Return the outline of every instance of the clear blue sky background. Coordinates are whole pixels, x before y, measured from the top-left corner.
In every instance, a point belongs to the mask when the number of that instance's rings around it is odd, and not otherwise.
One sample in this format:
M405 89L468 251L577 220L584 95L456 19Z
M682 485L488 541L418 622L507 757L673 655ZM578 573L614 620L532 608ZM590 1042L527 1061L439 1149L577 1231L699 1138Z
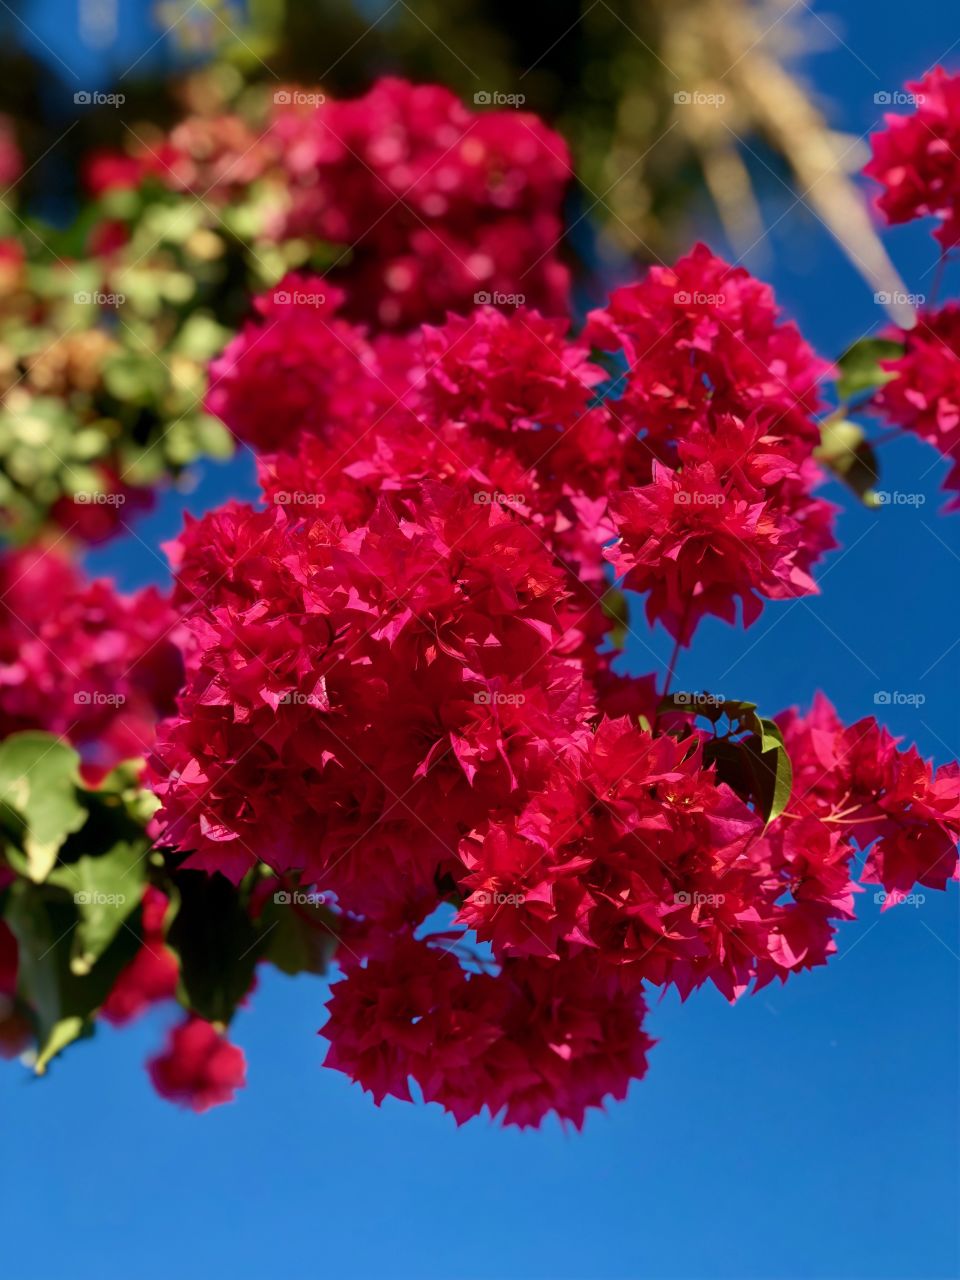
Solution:
M958 1275L958 979L957 892L881 915L867 894L860 922L843 927L835 963L731 1007L710 991L682 1006L671 996L652 1009L649 1028L659 1039L647 1077L623 1104L593 1116L580 1136L551 1124L521 1135L477 1120L459 1131L439 1110L390 1102L380 1111L341 1075L321 1070L324 983L267 976L234 1029L249 1061L249 1085L236 1104L197 1118L156 1099L141 1067L172 1017L162 1013L74 1048L43 1082L32 1082L14 1063L0 1071L2 1271L13 1280L130 1280L320 1276L521 1280L938 1278ZM925 705L882 708L887 724L941 761L960 754L956 677L960 517L936 519L943 466L921 447L905 443L885 450L886 488L927 494L927 505L868 512L847 506L838 526L845 550L829 561L820 598L769 608L749 634L710 625L680 667L680 684L754 698L771 711L824 689L849 719L872 712L878 689L924 693ZM879 118L873 98L941 59L960 67L960 15L953 0L847 0L839 12L802 13L811 34L828 38L821 18L841 37L803 66L841 126L859 136ZM781 300L824 354L835 354L879 320L871 296L815 220L784 191L769 204L771 222L785 212L755 269L775 282ZM178 499L139 524L140 538L97 554L95 564L130 585L163 576L154 548L179 525ZM24 15L41 40L87 76L70 3L39 0ZM887 240L912 290L929 293L934 246L925 233L907 229ZM247 460L208 475L188 503L197 511L237 489L253 492ZM146 45L133 0L122 0L122 67ZM649 670L657 663L635 642L626 652L630 670ZM669 647L660 636L650 643L661 659Z

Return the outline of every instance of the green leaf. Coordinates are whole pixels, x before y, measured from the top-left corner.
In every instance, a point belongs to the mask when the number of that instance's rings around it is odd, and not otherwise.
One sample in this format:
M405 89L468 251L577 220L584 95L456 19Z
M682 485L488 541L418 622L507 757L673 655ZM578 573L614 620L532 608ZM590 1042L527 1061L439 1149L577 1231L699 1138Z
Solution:
M202 362L207 362L224 348L232 335L230 329L220 324L208 313L194 312L185 320L172 345L173 350Z
M741 715L732 715L735 725L730 734L707 741L704 746L704 760L715 766L718 777L744 799L753 803L768 825L784 812L789 802L792 788L792 764L780 729L774 720L759 716L753 703L729 703L730 707L742 707Z
M52 734L36 732L24 732L12 735L0 743L0 802L3 814L12 811L21 819L22 828L13 835L26 853L29 877L38 883L43 881L55 865L60 850L68 836L84 824L88 813L78 800L79 754Z
M823 423L821 429L821 444L815 451L814 456L869 506L876 505L874 488L879 478L879 466L875 451L867 439L863 430L857 423L841 418L833 418Z
M95 1016L123 969L136 953L141 941L134 930L121 930L88 973L78 974L71 967L74 934L77 927L77 913L71 902L46 898L47 890L20 880L11 887L4 917L17 938L19 955L18 995L34 1013L38 1037L37 1075L44 1073L51 1059L76 1038L92 1033Z
M903 344L892 340L876 338L865 338L852 345L837 361L840 374L837 380L837 393L842 403L848 403L862 393L875 390L891 379L894 375L880 368L880 361L901 356L905 350Z
M147 853L151 844L144 838L134 842L120 841L108 852L95 856L84 856L51 872L47 881L65 889L72 895L79 917L74 933L70 966L73 973L82 975L89 972L141 901L147 878Z
M292 976L305 972L321 975L325 973L337 946L333 915L321 905L308 902L302 903L292 901L293 894L278 894L266 903L259 921L263 932L266 958L280 971ZM280 900L284 896L292 900L286 903Z
M775 721L765 718L760 720L761 732L744 740L742 744L747 754L747 761L753 785L752 789L758 810L764 816L767 826L784 812L790 800L793 776L792 765L781 731Z
M103 381L107 391L122 403L141 406L157 404L162 398L168 386L167 371L150 351L145 355L138 351L119 354L108 358L103 367Z
M113 796L122 804L130 820L139 826L145 827L160 807L160 800L150 791L140 784L145 762L141 757L121 762L102 779L96 790L97 795L108 800Z
M718 779L725 783L741 798L748 799L752 796L753 784L751 774L742 742L729 738L717 738L704 744L703 755L705 763L714 765Z
M87 1029L85 1019L79 1015L68 1015L55 1023L44 1040L34 1064L34 1070L37 1075L45 1074L50 1061L69 1045L81 1037Z
M221 875L208 876L202 872L180 871L175 879L181 898L179 909L167 935L167 944L177 955L180 963L181 979L178 997L184 1005L209 1021L228 1025L238 1004L246 995L252 984L256 964L262 953L265 938L250 919L237 889Z

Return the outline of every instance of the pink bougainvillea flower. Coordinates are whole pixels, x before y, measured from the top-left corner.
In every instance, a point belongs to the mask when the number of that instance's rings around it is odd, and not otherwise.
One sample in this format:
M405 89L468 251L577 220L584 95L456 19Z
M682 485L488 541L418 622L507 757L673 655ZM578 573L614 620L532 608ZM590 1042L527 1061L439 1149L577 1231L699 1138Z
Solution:
M410 1079L418 1083L426 1100L438 1102L461 1123L484 1110L520 1127L537 1126L550 1110L579 1129L589 1107L602 1107L605 1097L624 1098L630 1081L643 1077L651 1041L641 1028L644 1006L640 992L625 993L616 980L599 973L586 956L565 966L508 960L498 978L483 973L468 975L450 950L405 936L387 942L380 956L347 967L342 981L335 984L323 1035L332 1043L325 1063L359 1081L380 1102L388 1095L410 1100Z
M814 496L822 363L779 313L768 288L700 247L674 269L658 268L593 315L586 341L533 310L485 307L392 337L367 335L338 296L310 303L323 281L290 276L216 365L208 403L256 447L267 510L234 503L188 524L171 548L186 674L175 713L161 725L151 767L162 836L185 855L184 866L240 881L260 863L283 882L318 889L343 928L342 973L329 1002L327 1062L382 1099L422 1093L462 1122L484 1111L515 1125L538 1125L549 1112L575 1124L646 1071L643 986L675 986L683 998L710 982L729 999L828 961L839 922L854 917L856 855L868 855L862 878L900 896L916 883L941 886L956 870L957 772L931 769L872 722L845 728L826 704L781 719L797 775L789 808L768 824L738 744L702 729L695 710L664 705L657 678L613 674L608 562L627 588L645 593L648 616L687 644L703 616L753 621L765 602L815 592L814 568L832 544L832 508ZM345 160L338 141L292 113L282 125L303 169ZM616 353L626 371L613 379L589 354L588 340ZM428 917L446 903L457 910L453 929L422 935ZM406 144L387 130L383 147L395 162Z
M555 315L567 312L568 273L556 254L562 236L561 199L572 173L567 145L535 116L511 110L473 112L446 88L384 77L363 97L346 101L327 100L307 109L292 96L274 109L270 138L278 152L292 204L276 228L276 235L314 238L351 246L350 262L338 273L349 286L348 314L383 328L407 328L486 301L513 307L518 299Z
M900 333L904 346L903 355L883 361L882 366L891 377L875 394L873 402L888 420L913 432L954 462L944 487L950 490L960 490L960 304L948 303L938 310L920 311L915 328ZM953 499L950 509L960 506L959 497Z
M175 694L182 680L182 662L177 643L177 616L167 600L153 587L126 597L105 580L88 581L60 553L33 548L5 554L0 565L0 734L38 728L69 738L91 766L109 766L124 758L141 756L152 744L155 720L173 710Z
M246 1067L243 1052L230 1042L209 1023L198 1017L192 1016L171 1031L165 1050L148 1063L151 1080L160 1095L194 1111L201 1112L233 1100L237 1090L246 1084Z
M152 886L147 886L142 902L142 945L133 959L120 974L101 1009L101 1016L115 1025L123 1025L132 1020L153 1004L173 997L176 992L179 975L179 967L176 957L164 943L164 919L168 911L169 901L165 894Z
M922 217L934 217L941 223L934 233L944 251L952 249L960 240L960 76L948 74L942 67L936 67L917 82L908 82L906 89L915 99L916 108L910 116L888 113L885 117L886 129L870 135L873 157L863 171L885 188L876 202L890 224L898 224Z
M917 884L942 890L957 873L957 840L960 833L960 770L955 762L934 769L913 747L901 750L896 739L871 717L845 728L827 700L821 694L806 718L790 711L780 718L795 772L791 806L799 815L836 824L848 840L868 854L862 877L865 883L880 884L888 894L903 894Z

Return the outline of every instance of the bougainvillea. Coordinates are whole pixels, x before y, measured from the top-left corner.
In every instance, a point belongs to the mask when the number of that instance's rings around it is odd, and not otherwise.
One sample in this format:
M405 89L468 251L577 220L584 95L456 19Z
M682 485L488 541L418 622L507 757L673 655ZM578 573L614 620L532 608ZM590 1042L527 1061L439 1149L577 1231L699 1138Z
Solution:
M868 755L884 767L845 783L844 763L863 724L821 742L824 707L778 726L739 703L714 707L713 730L646 680L615 678L597 644L611 624L603 604L605 558L628 588L647 593L648 616L687 644L706 612L733 620L737 595L750 622L763 601L816 590L810 570L831 544L831 508L814 496L820 381L829 369L779 317L768 289L699 247L673 271L660 268L591 318L588 335L618 356L612 376L561 323L522 308L509 315L486 308L384 343L342 320L322 278L294 277L257 305L258 316L214 366L210 404L241 437L260 446L266 510L233 505L189 525L171 551L191 641L178 717L163 724L152 766L165 829L194 867L241 882L261 861L334 907L349 924L328 1026L329 1062L382 1096L409 1097L409 1080L462 1121L485 1108L517 1124L537 1123L547 1109L572 1122L643 1073L649 1042L641 1028L643 985L675 985L684 997L709 980L729 997L828 960L838 920L853 918L856 851L873 846L863 878L894 890L952 875L958 816L956 771L936 775L873 725ZM820 804L820 779L805 769L802 790L781 795L791 742L805 766L812 734L836 793ZM444 901L458 907L453 929L419 936L420 924Z
M122 1025L134 1019L154 1004L175 997L180 968L176 957L165 944L165 925L171 902L160 890L148 885L143 894L141 923L142 941L138 951L114 983L101 1009L101 1016L115 1025Z
M951 460L953 465L944 483L947 490L960 490L960 304L948 303L938 310L920 312L915 328L900 334L903 349L880 363L886 379L874 396L873 405L887 420L916 434ZM960 506L960 498L953 498L952 507Z
M172 1030L165 1051L150 1060L149 1068L152 1081L161 1095L199 1112L231 1100L236 1090L245 1083L245 1061L242 1051L232 1044L209 1023L193 1016Z
M469 308L485 293L490 301L521 296L551 312L564 311L569 277L555 254L563 232L559 205L572 173L566 144L534 115L513 110L470 111L447 89L386 78L357 101L326 102L305 111L294 94L278 92L270 136L277 147L291 201L276 231L283 237L306 237L351 246L350 261L341 274L349 284L348 311L382 327L405 327Z
M357 102L308 104L285 92L243 167L229 159L253 139L238 119L179 129L138 168L99 156L90 180L112 190L158 181L229 204L240 185L285 175L275 234L355 242L351 261L324 274L300 265L272 283L209 369L206 408L256 454L262 502L232 502L187 523L167 549L175 580L168 599L150 591L128 600L37 552L7 562L0 701L13 748L0 747L0 793L10 811L8 869L0 873L0 1010L37 1030L39 1068L99 1017L117 1025L174 998L187 1013L148 1068L160 1094L197 1111L230 1099L245 1080L244 1056L226 1037L232 1015L254 990L258 965L321 973L335 950L340 970L328 1006L326 1061L374 1095L437 1102L460 1123L484 1111L510 1125L537 1126L550 1112L575 1125L644 1075L653 1043L644 1022L650 992L673 986L684 1000L709 982L730 1000L829 961L863 884L880 885L887 905L957 877L960 769L933 766L871 719L845 727L826 700L770 718L749 702L671 691L673 672L628 677L612 670L635 592L680 651L708 615L749 626L768 602L809 595L832 540L833 507L815 494L823 463L850 480L822 385L836 373L781 316L769 288L704 247L621 288L577 330L565 312L565 276L547 257L526 302L485 296L516 279L534 244L551 254L567 164L562 146L532 117L468 113L446 91L385 81ZM950 454L957 449L951 308L875 350L864 381L872 406ZM26 981L66 918L70 1003L51 1025ZM49 753L72 793L41 840L35 827ZM94 860L85 851L109 810L126 824ZM108 708L74 715L77 692L87 688L124 697ZM89 757L84 774L69 747L36 731L66 736ZM94 769L147 750L146 794L139 763ZM848 405L851 359L840 360L841 399ZM46 650L75 655L65 675Z
M327 312L308 319L294 274L289 292L276 288L265 319L278 323L276 341L297 344L296 326L308 328L298 345L316 355L334 307L376 332L406 330L482 302L508 310L524 300L553 314L566 314L570 272L561 261L562 201L572 173L565 143L535 116L513 110L468 108L446 89L386 78L356 100L334 101L318 90L282 89L230 105L208 83L204 107L161 134L151 125L126 129L129 152L99 148L86 157L80 174L89 199L78 222L83 231L52 229L30 215L0 226L0 294L0 534L24 542L51 524L81 542L99 542L123 530L160 484L202 456L223 457L231 439L202 407L205 364L247 315L250 295L277 284L286 273L326 268ZM22 165L8 128L0 122L0 169L12 184ZM306 406L313 379L301 373L298 384L285 386L285 399ZM263 402L272 343L248 392ZM327 332L327 360L334 364L342 320Z
M924 217L935 217L940 224L934 233L944 252L954 248L960 239L960 76L949 74L939 65L918 81L908 83L906 88L917 109L910 115L887 114L885 130L871 135L873 157L864 171L885 188L876 203L889 221L896 224Z
M119 594L108 581L87 581L74 565L55 550L30 549L6 555L0 562L0 737L26 729L44 730L67 738L80 749L92 769L109 767L127 757L141 755L151 746L156 719L171 710L182 678L182 660L176 642L177 616L156 588L147 588L127 597Z
M385 329L403 329L467 309L482 299L506 307L524 300L555 313L566 312L570 275L557 254L563 233L561 203L573 173L566 142L534 115L512 109L470 110L448 89L386 77L357 99L336 101L318 90L277 89L262 116L250 121L235 113L188 117L155 144L136 139L131 153L100 151L91 156L85 172L88 189L98 196L157 183L225 209L253 195L263 244L332 245L331 271L348 290L345 305L351 317Z
M906 85L916 109L909 115L887 114L885 130L870 136L874 155L864 172L885 187L877 203L892 224L932 216L940 222L934 234L941 247L942 266L960 238L960 75L950 75L938 66L917 82ZM954 301L938 307L933 303L921 309L912 328L886 333L872 377L865 378L856 389L874 392L865 407L879 412L888 422L913 432L944 454L953 464L944 484L948 490L960 491L960 306ZM855 347L850 354L862 371L863 365ZM960 499L954 498L949 509L960 507Z

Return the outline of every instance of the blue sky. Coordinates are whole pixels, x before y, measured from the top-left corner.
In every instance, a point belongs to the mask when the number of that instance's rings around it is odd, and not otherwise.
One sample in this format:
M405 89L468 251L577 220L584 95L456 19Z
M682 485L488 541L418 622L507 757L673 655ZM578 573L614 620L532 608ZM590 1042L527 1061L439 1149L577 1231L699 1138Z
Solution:
M958 928L956 892L881 915L866 893L860 922L841 928L839 955L829 967L730 1006L712 992L653 1005L648 1027L658 1039L646 1080L578 1135L549 1122L539 1133L516 1134L477 1120L460 1130L438 1110L389 1102L380 1110L342 1076L321 1070L324 983L266 975L235 1031L248 1056L249 1086L235 1105L196 1118L156 1099L141 1067L173 1016L164 1012L76 1047L39 1083L12 1065L0 1070L0 1109L5 1155L0 1176L5 1272L14 1280L204 1277L216 1270L232 1277L416 1277L420 1280L841 1280L930 1280L958 1275ZM838 527L844 550L828 561L819 598L768 608L748 634L708 623L680 667L678 685L750 697L772 712L824 689L848 719L873 712L878 690L923 693L926 703L879 708L890 727L941 761L960 754L956 679L960 517L937 519L943 465L921 446L903 442L884 450L885 488L924 493L926 504L865 511L846 503ZM814 35L840 37L802 66L841 127L860 136L879 118L873 94L895 88L939 58L960 67L960 19L953 3L848 0L840 13L803 14ZM756 270L772 280L784 305L823 354L834 355L880 319L871 295L813 217L797 206L780 221ZM95 565L131 584L162 576L155 546L180 524L172 501L137 526L140 538L98 553ZM911 291L928 292L935 246L924 230L903 229L887 240ZM24 16L50 47L71 60L76 50L62 0L39 0ZM251 484L247 459L207 475L188 503L197 510ZM627 668L648 671L657 661L631 640ZM794 202L785 191L766 210L771 223ZM136 57L136 24L128 25L123 59ZM649 641L661 661L670 647L662 634ZM960 293L960 270L947 283Z

